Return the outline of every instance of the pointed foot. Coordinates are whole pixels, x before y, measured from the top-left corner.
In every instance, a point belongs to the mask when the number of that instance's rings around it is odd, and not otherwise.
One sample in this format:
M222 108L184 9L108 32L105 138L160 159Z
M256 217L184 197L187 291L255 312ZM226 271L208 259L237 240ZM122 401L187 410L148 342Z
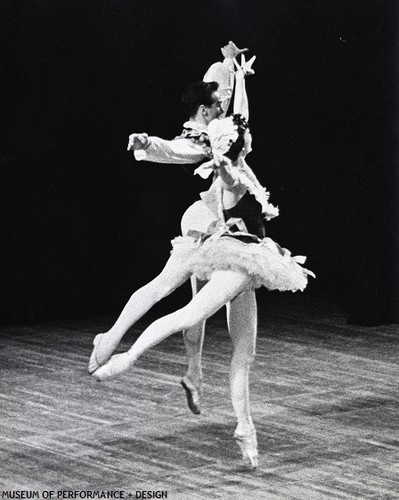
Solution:
M193 414L199 415L201 412L202 388L202 383L196 385L186 376L181 380L181 384L186 393L187 401L188 405Z
M246 465L251 469L256 469L258 466L258 461L257 440L255 428L252 426L247 431L243 433L238 430L236 430L234 434L234 438L240 449L242 454L243 459Z
M129 356L128 351L124 353L115 355L111 357L109 361L96 370L92 375L97 381L102 381L107 379L116 377L126 371L132 366L133 362L132 358Z

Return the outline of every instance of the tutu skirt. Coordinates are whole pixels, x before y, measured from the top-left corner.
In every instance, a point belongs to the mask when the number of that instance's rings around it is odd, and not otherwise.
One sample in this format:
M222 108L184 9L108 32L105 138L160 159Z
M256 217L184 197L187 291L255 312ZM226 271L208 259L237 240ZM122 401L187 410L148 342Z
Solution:
M182 259L189 268L191 273L201 280L208 281L215 270L234 270L250 276L252 289L264 286L269 290L290 291L294 292L299 290L303 291L307 285L308 275L315 277L313 273L300 265L305 262L306 258L302 256L292 257L290 251L281 247L270 238L264 238L255 242L245 242L232 235L222 235L217 237L210 237L204 240L193 238L189 236L175 238L172 242L173 249L172 253Z

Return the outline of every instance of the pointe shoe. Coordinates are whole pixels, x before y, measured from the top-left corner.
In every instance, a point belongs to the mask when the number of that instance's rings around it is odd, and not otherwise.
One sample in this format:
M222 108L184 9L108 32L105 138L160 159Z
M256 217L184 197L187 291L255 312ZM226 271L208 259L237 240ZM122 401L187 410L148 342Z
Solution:
M258 466L258 458L257 443L256 432L254 428L252 428L249 434L241 434L236 430L234 434L234 438L239 446L245 463L252 469L256 469Z
M93 341L93 349L92 353L90 357L88 369L89 373L92 374L107 362L118 345L119 343L119 339L117 339L109 333L103 333L96 335Z
M189 407L192 412L197 415L201 413L202 386L202 382L196 387L187 376L184 376L180 383L186 392L187 402Z
M94 372L100 368L101 364L97 361L96 351L101 341L103 334L100 334L96 335L93 341L93 347L94 345L89 361L88 370L89 374L93 374Z
M107 379L112 378L128 370L133 363L133 359L130 357L128 352L125 353L114 355L109 359L109 361L97 369L92 375L97 381L102 381Z

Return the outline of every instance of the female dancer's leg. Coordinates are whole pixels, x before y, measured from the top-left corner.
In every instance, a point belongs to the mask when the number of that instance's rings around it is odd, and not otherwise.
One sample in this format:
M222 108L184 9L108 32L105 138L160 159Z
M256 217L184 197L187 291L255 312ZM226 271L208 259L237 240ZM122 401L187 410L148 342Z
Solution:
M161 273L153 280L135 292L130 298L115 323L107 333L97 335L94 341L94 348L89 363L89 372L92 373L105 363L109 358L117 346L124 335L134 323L140 319L153 305L171 293L189 279L191 272L186 268L184 259L182 259L180 254L177 250L170 257Z
M136 341L128 352L112 357L109 362L102 366L93 374L99 381L116 375L128 369L131 364L147 350L174 333L190 328L206 319L248 287L250 279L246 274L230 270L220 270L213 273L210 280L192 299L186 306L153 322Z
M228 308L228 314L229 330L233 345L233 353L231 361L230 374L230 384L232 404L236 414L238 423L234 436L241 449L244 459L253 467L257 467L257 447L256 432L250 415L249 402L249 376L250 368L254 358L256 345L257 323L257 311L255 291L247 291L234 299Z

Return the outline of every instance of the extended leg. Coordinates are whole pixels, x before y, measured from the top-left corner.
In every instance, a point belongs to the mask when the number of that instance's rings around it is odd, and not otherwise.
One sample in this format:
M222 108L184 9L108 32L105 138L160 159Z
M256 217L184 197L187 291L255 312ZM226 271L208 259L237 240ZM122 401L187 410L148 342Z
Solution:
M89 362L89 372L92 373L107 361L118 344L124 335L134 323L142 317L153 305L172 292L189 278L190 274L184 265L184 261L178 255L172 254L161 273L153 280L135 292L130 298L115 323L108 332L96 336L94 343L95 346Z
M201 290L198 294L193 297L189 304L175 312L157 320L148 327L137 340L128 352L118 356L113 356L109 362L94 373L95 377L100 380L116 375L124 371L138 358L147 350L166 338L172 334L191 327L203 321L214 313L224 305L235 297L244 289L248 286L249 278L244 274L237 272L228 270L214 272L211 279Z
M249 376L250 368L254 358L256 344L257 322L257 311L255 291L248 291L235 298L231 303L228 312L229 331L233 342L233 353L231 361L230 374L230 383L232 403L237 418L238 424L234 436L241 449L244 459L249 462L252 467L257 467L257 449L256 432L250 415L249 398Z

